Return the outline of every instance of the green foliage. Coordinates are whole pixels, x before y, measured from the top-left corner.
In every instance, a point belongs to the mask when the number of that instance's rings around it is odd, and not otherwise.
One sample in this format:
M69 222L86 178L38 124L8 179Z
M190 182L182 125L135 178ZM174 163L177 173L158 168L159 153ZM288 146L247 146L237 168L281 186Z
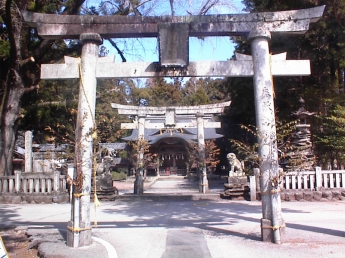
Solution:
M122 180L126 180L127 179L127 175L126 173L122 171L118 172L117 171L113 171L111 172L112 176L112 180L118 181Z
M237 154L238 158L244 161L245 167L244 172L248 174L252 173L252 169L260 167L260 157L258 153L258 149L259 145L256 139L254 142L253 139L261 138L257 133L257 128L251 125L247 126L245 125L241 125L241 129L243 130L242 136L245 136L240 140L234 139L230 139L234 149ZM291 136L294 131L295 133L297 121L285 122L287 121L279 121L279 119L276 119L276 138L277 146L279 153L279 159L278 163L280 164L282 159L289 157L290 153L298 151L292 144L291 140ZM298 160L298 162L291 165L297 166L301 164L302 160ZM297 162L294 159L293 162Z
M317 135L315 135L315 143L317 147L319 161L325 169L330 164L333 170L337 165L338 169L344 163L345 159L345 103L337 103L330 108L329 115L323 116L318 117L320 125Z
M253 168L258 168L260 165L260 158L258 154L258 143L255 141L253 141L253 138L257 138L257 135L255 126L249 125L250 126L241 125L242 132L242 136L243 136L242 140L234 139L230 139L230 141L234 150L237 154L236 156L241 160L243 160L245 165L244 167L244 171L247 175L248 174L252 173Z
M202 156L200 152L200 149L197 143L193 141L189 141L186 145L188 156L187 160L188 164L187 164L189 168L195 167L196 166L197 168L201 168L205 166L213 171L219 163L221 161L219 160L220 150L214 140L207 140L206 139L204 147L203 145L204 150L205 158L206 159L202 160Z
M123 116L120 116L116 110L111 107L111 103L126 104L127 95L126 90L130 81L113 79L111 80L99 80L97 90L96 115L96 121L97 125L98 135L100 142L115 142L119 141L122 137L127 136L128 132L127 130L121 130L121 122L129 122L129 119Z
M10 53L10 45L9 41L0 39L0 58L8 58Z
M157 155L157 154L150 153L148 141L141 138L138 139L138 140L134 142L130 142L131 147L131 151L128 154L129 161L130 161L132 165L136 170L145 168L154 160Z

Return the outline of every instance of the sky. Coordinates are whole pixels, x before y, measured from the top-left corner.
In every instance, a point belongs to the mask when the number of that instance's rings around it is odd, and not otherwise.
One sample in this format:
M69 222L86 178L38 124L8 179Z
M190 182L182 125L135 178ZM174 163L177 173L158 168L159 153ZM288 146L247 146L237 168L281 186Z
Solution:
M229 37L207 37L203 39L198 39L190 36L189 43L189 61L207 60L212 61L225 61L230 59L234 53L234 46ZM118 47L124 52L127 62L135 62L139 61L148 62L158 62L159 60L157 42L157 38L147 38L143 39L114 39ZM230 8L221 7L215 11L219 14L228 14L241 13L244 7L240 0L233 0L234 7ZM117 52L106 39L103 44L109 51L109 55L115 55L115 62L121 62L121 59ZM167 14L170 12L170 6L161 5L158 15ZM89 7L93 5L98 6L99 0L87 0L86 3ZM191 3L193 0L187 0L185 2ZM203 2L200 0L195 0L193 2ZM178 8L175 9L178 16ZM166 0L165 3L170 3Z

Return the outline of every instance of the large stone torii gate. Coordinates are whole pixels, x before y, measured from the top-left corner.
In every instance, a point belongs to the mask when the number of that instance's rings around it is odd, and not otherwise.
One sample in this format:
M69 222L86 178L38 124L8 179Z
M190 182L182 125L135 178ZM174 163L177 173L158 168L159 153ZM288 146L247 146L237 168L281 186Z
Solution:
M177 17L167 16L158 17L88 16L47 14L23 12L24 19L30 26L35 27L42 38L51 39L79 39L82 45L81 61L67 57L64 64L41 65L41 79L57 79L80 78L79 96L75 151L77 172L83 174L82 193L74 195L72 202L71 217L68 227L67 245L74 247L89 246L91 242L90 201L92 161L92 135L89 131L94 129L95 99L97 78L137 77L178 76L200 77L215 76L219 77L242 76L253 76L259 148L261 178L262 210L261 228L262 240L280 243L285 224L282 218L279 187L272 184L278 176L278 162L272 80L272 75L299 76L311 74L309 60L286 60L281 56L271 58L269 51L269 40L273 34L304 34L309 28L309 24L318 20L323 14L324 6L301 10L230 15L188 16ZM238 55L236 61L214 62L188 62L188 40L189 36L245 36L251 43L251 56ZM159 37L160 59L158 63L115 63L107 58L98 58L98 47L102 42L102 38Z

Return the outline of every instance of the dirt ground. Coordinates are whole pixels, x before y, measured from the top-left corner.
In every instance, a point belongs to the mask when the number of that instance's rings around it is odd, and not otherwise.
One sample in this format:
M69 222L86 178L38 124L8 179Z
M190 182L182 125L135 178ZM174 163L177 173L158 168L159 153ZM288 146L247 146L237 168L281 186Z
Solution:
M7 228L5 229L0 229L0 234L2 238L9 257L12 258L37 258L38 254L37 249L33 248L30 248L30 244L29 239L24 230L16 230L12 228Z

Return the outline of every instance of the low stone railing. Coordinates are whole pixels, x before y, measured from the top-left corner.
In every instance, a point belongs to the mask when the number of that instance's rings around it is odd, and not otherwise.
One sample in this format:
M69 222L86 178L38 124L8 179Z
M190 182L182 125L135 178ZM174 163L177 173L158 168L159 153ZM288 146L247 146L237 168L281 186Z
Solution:
M323 170L319 167L316 167L314 171L287 172L283 177L280 186L282 200L297 200L301 199L308 200L315 199L313 200L330 199L340 199L345 198L345 170ZM251 200L256 200L257 196L260 196L260 192L259 169L254 169L254 176L250 176L250 186Z
M67 192L66 185L66 176L60 174L60 172L48 173L49 174L43 173L27 173L15 172L15 176L0 176L0 193L42 193L63 192Z
M345 188L345 170L323 170L322 171L320 167L316 167L314 171L289 172L283 177L283 181L281 185L282 188L287 190L292 189L303 189L318 190L322 188L326 189L339 188Z

